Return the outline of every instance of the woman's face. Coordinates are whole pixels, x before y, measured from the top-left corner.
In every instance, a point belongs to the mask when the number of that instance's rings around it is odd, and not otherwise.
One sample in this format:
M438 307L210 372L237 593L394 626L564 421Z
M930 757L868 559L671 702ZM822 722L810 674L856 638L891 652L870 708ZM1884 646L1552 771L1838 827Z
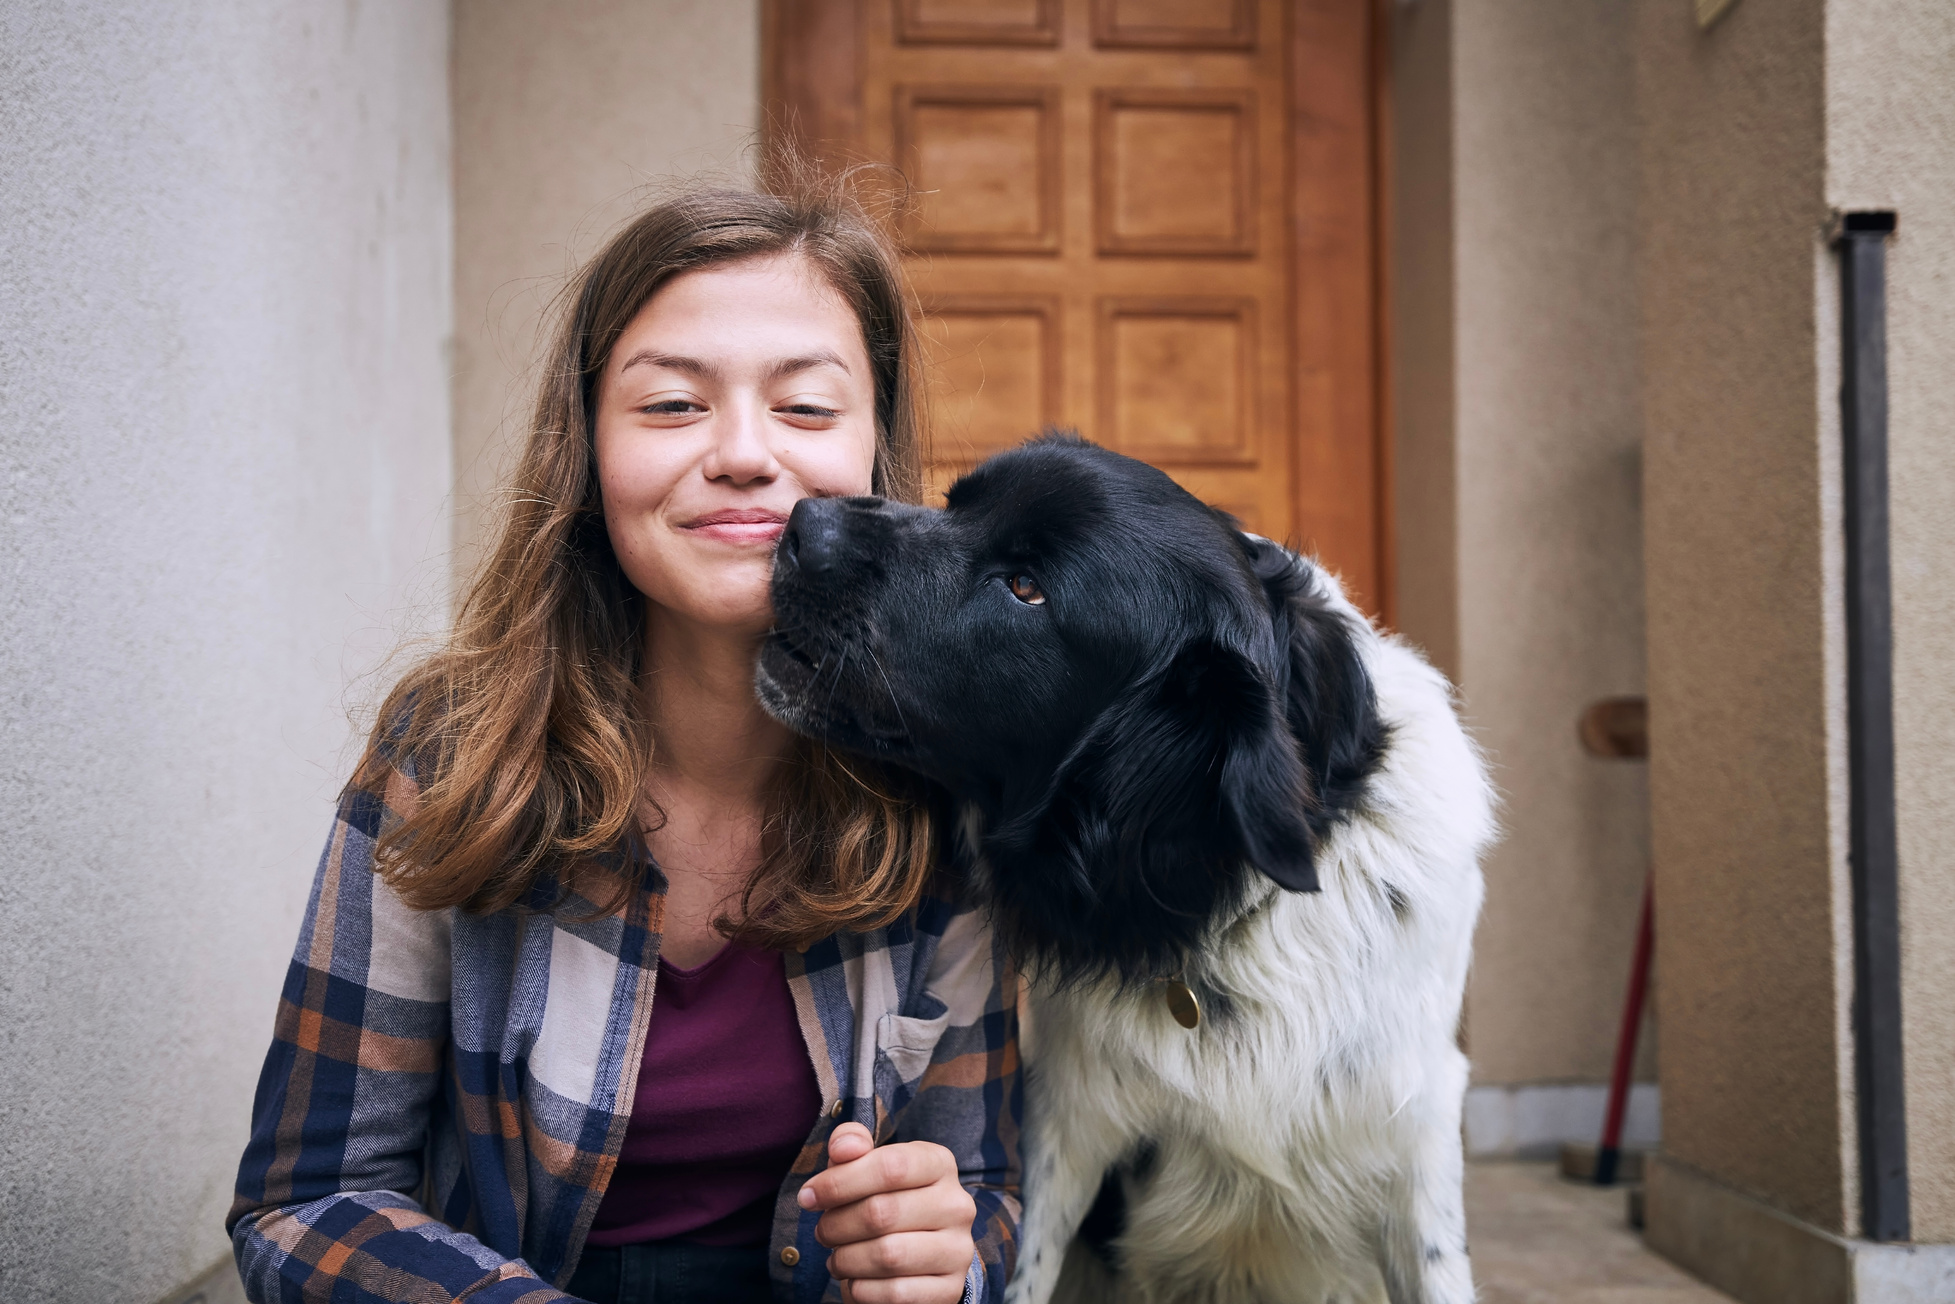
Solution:
M869 494L875 448L874 389L861 328L847 305L804 256L783 253L685 272L666 283L638 313L612 349L598 388L595 430L598 469L608 535L624 571L636 588L670 615L708 627L759 635L771 622L769 587L774 546L793 507L803 497Z

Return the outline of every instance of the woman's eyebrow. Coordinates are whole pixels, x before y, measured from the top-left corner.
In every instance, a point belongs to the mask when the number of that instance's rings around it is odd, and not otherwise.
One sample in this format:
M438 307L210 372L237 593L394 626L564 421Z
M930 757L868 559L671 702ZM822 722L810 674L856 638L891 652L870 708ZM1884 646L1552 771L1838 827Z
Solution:
M717 379L721 373L716 366L704 360L680 355L672 355L649 349L643 349L630 356L620 368L620 374L642 364L673 370L707 379Z
M631 355L620 367L620 374L636 366L647 365L673 370L707 379L719 379L722 373L719 367L703 359L664 353L656 350L644 349ZM823 349L774 361L767 369L766 380L775 381L816 367L833 366L846 374L850 371L845 360L833 351Z
M808 354L785 358L776 361L768 368L767 379L773 381L820 366L833 366L848 375L849 369L844 359L834 352L827 350L818 350Z

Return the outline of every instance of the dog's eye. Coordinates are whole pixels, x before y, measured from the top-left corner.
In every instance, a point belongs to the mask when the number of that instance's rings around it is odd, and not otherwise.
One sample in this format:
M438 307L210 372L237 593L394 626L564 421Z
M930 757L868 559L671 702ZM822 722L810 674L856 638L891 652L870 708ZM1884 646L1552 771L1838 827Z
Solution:
M1009 589L1018 600L1028 605L1043 605L1047 599L1034 580L1029 575L1019 574L1011 577L1008 582Z

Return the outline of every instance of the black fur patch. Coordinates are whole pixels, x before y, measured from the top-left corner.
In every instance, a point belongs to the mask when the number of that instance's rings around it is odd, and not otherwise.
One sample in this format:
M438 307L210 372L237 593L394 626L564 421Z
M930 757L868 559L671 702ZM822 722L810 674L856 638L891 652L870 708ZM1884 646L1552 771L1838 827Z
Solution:
M1118 1265L1114 1244L1126 1227L1126 1201L1123 1181L1117 1170L1109 1170L1104 1176L1100 1189L1079 1228L1078 1237L1092 1253L1110 1268L1118 1270Z
M1152 1176L1158 1160L1158 1148L1152 1141L1144 1141L1128 1160L1107 1170L1093 1204L1081 1224L1077 1235L1090 1251L1111 1269L1119 1270L1118 1256L1114 1244L1126 1228L1129 1188L1145 1184Z
M1358 808L1387 741L1352 619L1330 606L1311 567L1275 545L1249 537L1154 468L1066 436L1048 436L991 459L952 486L943 512L862 499L806 500L797 506L777 555L773 593L778 626L761 653L760 698L789 726L921 772L977 813L978 841L959 850L989 899L995 925L1017 954L1042 958L1066 981L1113 973L1130 984L1175 972L1245 898L1256 870L1290 891L1315 890L1317 849L1332 828Z

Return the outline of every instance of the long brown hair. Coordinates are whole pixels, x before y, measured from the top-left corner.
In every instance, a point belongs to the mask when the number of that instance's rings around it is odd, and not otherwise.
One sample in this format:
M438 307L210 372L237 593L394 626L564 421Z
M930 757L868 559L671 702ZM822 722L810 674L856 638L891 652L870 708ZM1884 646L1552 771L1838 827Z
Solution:
M647 869L638 823L654 738L641 706L645 605L613 555L602 514L592 429L597 386L612 347L653 293L680 272L764 255L794 252L809 259L850 305L860 322L874 379L877 439L873 492L912 503L920 498L922 457L914 319L891 239L842 177L822 183L795 178L762 191L701 190L658 204L625 227L565 288L542 373L533 422L487 558L476 574L446 645L403 677L387 698L348 788L383 797L395 772L411 766L418 794L380 834L378 870L412 907L494 911L524 900L545 880L584 892L601 911L618 909ZM802 742L772 784L762 862L747 885L736 934L760 944L794 949L841 930L881 927L914 905L934 865L932 822L912 778Z

